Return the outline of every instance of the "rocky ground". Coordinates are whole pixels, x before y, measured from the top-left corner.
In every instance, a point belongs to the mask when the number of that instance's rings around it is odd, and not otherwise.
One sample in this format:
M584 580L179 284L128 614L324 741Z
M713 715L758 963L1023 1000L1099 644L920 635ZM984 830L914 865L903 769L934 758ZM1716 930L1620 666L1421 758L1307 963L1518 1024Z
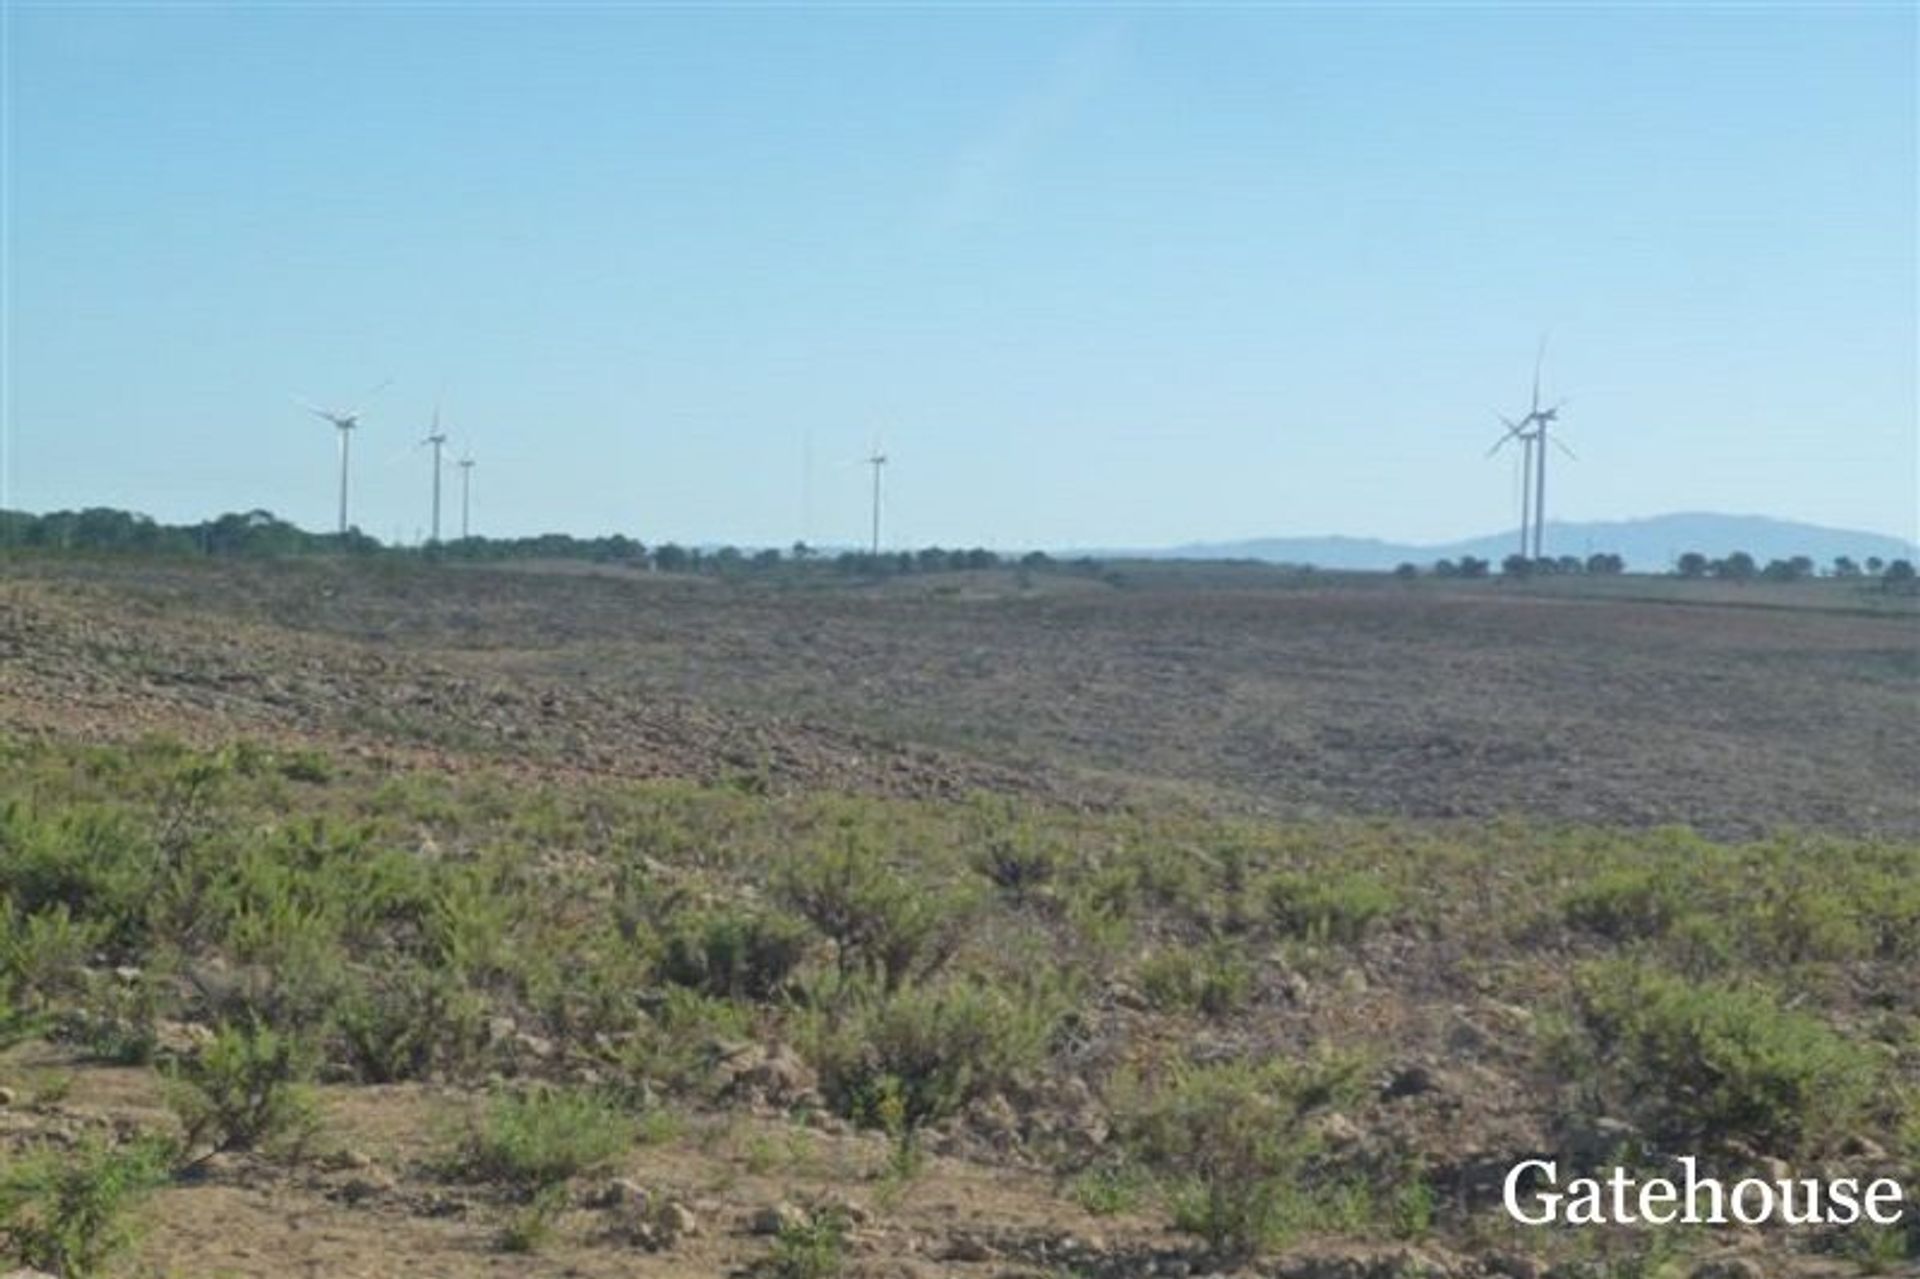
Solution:
M980 574L908 591L437 566L226 565L39 560L0 574L0 725L15 858L108 809L165 857L184 826L215 860L264 839L306 875L302 821L346 822L359 846L457 870L502 866L525 898L498 975L459 978L485 1014L466 1060L380 1083L328 1056L313 1083L320 1122L307 1149L204 1152L152 1194L125 1273L147 1275L1266 1275L1316 1279L1851 1275L1913 1266L1906 1242L1729 1231L1663 1241L1608 1231L1546 1238L1505 1225L1490 1205L1515 1158L1667 1141L1603 1066L1564 1080L1552 1045L1581 1016L1583 975L1614 961L1659 964L1714 992L1751 982L1790 1020L1809 1008L1898 1092L1920 1082L1920 1018L1897 913L1917 886L1920 633L1912 616L1849 607L1591 598L1522 590L1211 579L1033 582ZM936 981L1012 989L1037 970L1071 975L1073 991L1038 1060L926 1125L923 1164L901 1176L897 1143L836 1097L832 1048L817 1022L840 950L819 941L779 993L709 999L684 1027L661 1008L671 981L602 949L629 868L671 887L666 916L775 908L785 859L853 823L878 832L897 872L943 902L978 898L981 848L1035 838L1059 859L1038 889L997 889ZM12 1155L179 1127L168 1071L191 1068L247 984L284 981L288 956L236 926L224 939L194 930L124 954L103 939L60 982L28 967L15 1000L64 1018L0 1054L0 1147ZM1302 1114L1320 1167L1391 1188L1415 1165L1424 1205L1411 1226L1383 1201L1247 1253L1179 1231L1129 1132L1132 1079L1231 1062L1306 1059L1327 1045L1355 1048L1366 1065L1349 1091ZM488 1097L533 1085L646 1091L640 1136L615 1158L571 1178L531 1252L502 1248L522 1200L448 1172L448 1133ZM1886 1106L1793 1150L1735 1149L1728 1157L1917 1178L1898 1106ZM1382 893L1379 918L1343 937L1288 924L1280 888L1303 877ZM258 752L217 814L170 800L180 762L154 739ZM120 987L153 996L150 1062L103 1061L98 1030ZM553 956L568 996L608 982L625 1006L594 1033L539 1004ZM407 932L326 942L350 984L382 981L381 949L417 943ZM696 1063L635 1067L629 1041L659 1032ZM805 1270L799 1247L831 1219L833 1269ZM0 868L18 912L45 879ZM1726 867L1669 884L1666 864Z

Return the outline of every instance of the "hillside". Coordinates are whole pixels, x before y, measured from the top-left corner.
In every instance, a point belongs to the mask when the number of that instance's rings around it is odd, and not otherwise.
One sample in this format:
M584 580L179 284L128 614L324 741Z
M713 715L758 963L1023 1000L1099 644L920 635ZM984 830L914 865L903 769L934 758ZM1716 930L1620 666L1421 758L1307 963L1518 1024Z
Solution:
M1625 521L1549 522L1546 531L1546 553L1584 555L1604 551L1622 555L1632 571L1665 571L1682 552L1698 551L1714 558L1742 549L1761 561L1807 555L1823 566L1837 556L1895 558L1914 558L1916 545L1883 534L1826 527L1768 517L1701 513L1678 513ZM1115 556L1206 559L1250 559L1349 570L1389 570L1401 562L1427 564L1439 559L1471 555L1498 562L1517 547L1517 529L1459 541L1425 545L1340 536L1263 538L1221 543L1195 543L1157 550L1107 553Z
M1920 1258L1920 1229L1521 1231L1499 1209L1503 1172L1544 1150L1589 1173L1628 1149L1649 1166L1696 1151L1715 1174L1826 1168L1920 1183L1920 796L1913 791L1915 615L1866 609L1869 584L1813 583L1821 602L1764 607L1788 588L1661 580L1658 602L1503 581L1332 579L1190 564L1086 578L948 572L917 580L701 579L620 569L326 558L47 555L0 561L0 1261L69 1275L529 1279L1125 1279L1204 1274L1266 1279L1841 1279ZM60 1263L70 1238L121 1256L116 1269Z

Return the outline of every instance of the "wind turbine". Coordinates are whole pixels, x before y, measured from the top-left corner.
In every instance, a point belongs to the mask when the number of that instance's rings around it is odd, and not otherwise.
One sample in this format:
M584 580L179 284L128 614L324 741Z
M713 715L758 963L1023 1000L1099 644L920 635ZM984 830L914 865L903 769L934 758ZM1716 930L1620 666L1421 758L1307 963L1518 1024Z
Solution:
M351 432L357 428L364 410L358 408L345 412L324 408L306 401L298 401L311 412L332 424L338 430L340 466L338 512L338 532L343 535L348 531L349 461ZM390 377L360 397L364 402L392 383Z
M470 453L459 458L457 465L461 471L462 486L461 503L461 534L463 542L470 537L470 482L472 469L475 463Z
M880 552L881 487L882 469L889 460L876 441L870 454L863 462L873 468L872 488L871 539L871 554L876 560Z
M441 509L442 448L448 438L441 428L439 407L437 403L434 410L432 428L428 436L421 441L422 445L432 445L433 455L432 514L430 545L438 545L440 541Z
M1551 443L1571 458L1575 457L1571 449L1552 435L1551 428L1567 401L1562 399L1542 408L1540 395L1541 373L1547 341L1543 334L1537 350L1529 410L1518 422L1500 417L1509 432L1495 444L1489 455L1512 439L1520 439L1524 445L1521 553L1537 560L1543 556L1544 541L1547 443ZM1527 519L1529 508L1531 512L1531 545L1529 549ZM1530 474L1530 493L1527 486L1529 470Z
M1525 558L1528 554L1531 525L1531 513L1533 454L1538 435L1525 429L1523 422L1517 422L1496 412L1495 417L1508 429L1489 450L1487 456L1492 457L1508 444L1517 440L1522 448L1519 476L1521 489L1520 501L1519 554Z

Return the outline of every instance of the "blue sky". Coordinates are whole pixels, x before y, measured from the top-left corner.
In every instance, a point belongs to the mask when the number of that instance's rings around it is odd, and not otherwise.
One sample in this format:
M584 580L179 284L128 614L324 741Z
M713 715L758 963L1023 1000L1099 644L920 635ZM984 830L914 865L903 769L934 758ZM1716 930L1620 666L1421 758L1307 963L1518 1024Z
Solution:
M1548 392L1573 397L1549 486L1556 518L1621 518L1681 509L1763 513L1915 537L1920 521L1916 361L1916 21L1913 7L1199 7L251 5L7 5L5 13L9 495L26 510L109 503L179 520L261 505L315 528L333 522L334 438L291 397L347 402L388 376L356 441L354 521L378 537L415 538L427 520L429 462L416 448L437 398L456 441L473 449L477 532L623 531L646 540L854 543L866 532L866 473L852 462L877 436L888 452L888 542L1119 546L1313 532L1441 541L1513 524L1513 467L1484 457L1499 411L1523 410L1536 338L1549 329Z

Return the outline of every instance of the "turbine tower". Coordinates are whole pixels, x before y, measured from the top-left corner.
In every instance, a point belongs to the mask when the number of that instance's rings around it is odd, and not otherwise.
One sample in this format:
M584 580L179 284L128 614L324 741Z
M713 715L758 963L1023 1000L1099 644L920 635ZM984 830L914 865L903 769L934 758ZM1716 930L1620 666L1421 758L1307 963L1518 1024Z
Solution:
M433 448L432 512L430 545L438 545L440 541L441 509L442 448L448 438L441 429L439 406L435 406L431 433L420 442Z
M1489 452L1490 456L1511 440L1520 440L1524 449L1522 461L1523 494L1520 554L1535 559L1543 558L1544 543L1547 446L1549 442L1573 459L1575 453L1551 433L1551 429L1567 401L1562 399L1542 408L1540 395L1541 375L1547 339L1543 336L1537 349L1529 411L1516 422L1501 416L1500 420L1508 429Z
M880 552L881 510L881 485L882 469L889 459L876 443L872 453L865 459L865 463L873 468L871 520L871 554L876 560Z
M332 424L338 430L340 463L337 531L343 536L348 530L350 433L358 427L364 410L359 408L349 411L332 410L304 401L298 401L311 412ZM362 396L363 400L370 398L391 383L389 378Z
M461 499L461 535L463 542L470 537L470 482L472 469L475 463L471 455L462 455L457 464L461 471L462 488Z
M1487 456L1492 457L1510 442L1518 441L1522 450L1519 472L1520 486L1519 554L1523 557L1529 556L1529 544L1532 532L1531 513L1532 475L1537 434L1526 429L1524 424L1496 413L1496 417L1508 429L1489 450Z

